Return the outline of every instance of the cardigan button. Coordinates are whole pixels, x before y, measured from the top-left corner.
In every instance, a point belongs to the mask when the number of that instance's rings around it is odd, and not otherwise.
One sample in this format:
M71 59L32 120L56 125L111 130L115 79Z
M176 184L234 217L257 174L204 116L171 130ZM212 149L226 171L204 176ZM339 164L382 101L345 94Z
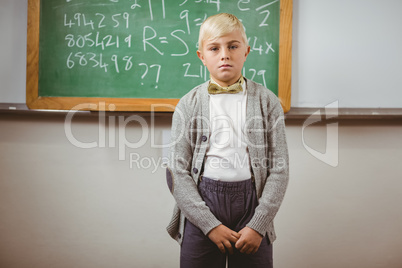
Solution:
M205 142L207 141L207 136L203 135L202 137L202 141Z
M193 173L197 174L198 173L198 169L197 168L193 168Z
M180 240L182 236L181 233L178 233L178 237Z

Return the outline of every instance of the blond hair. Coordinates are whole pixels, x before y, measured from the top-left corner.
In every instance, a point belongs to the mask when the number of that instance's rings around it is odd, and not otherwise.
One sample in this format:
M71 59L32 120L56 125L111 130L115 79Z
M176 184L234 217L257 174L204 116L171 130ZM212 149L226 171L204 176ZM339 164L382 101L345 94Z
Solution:
M198 42L199 50L202 51L203 41L208 40L213 40L219 38L232 32L237 30L240 31L242 37L245 45L248 46L247 36L246 36L243 24L240 21L237 17L231 14L225 13L221 13L209 17L205 20L201 26L199 34L199 38Z

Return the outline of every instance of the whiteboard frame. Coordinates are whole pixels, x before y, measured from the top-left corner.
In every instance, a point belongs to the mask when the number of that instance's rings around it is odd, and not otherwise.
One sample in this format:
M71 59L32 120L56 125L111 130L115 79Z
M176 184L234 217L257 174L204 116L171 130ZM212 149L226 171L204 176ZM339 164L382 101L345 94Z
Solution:
M26 103L29 109L73 110L108 111L169 112L173 112L175 107L180 99L167 99L125 98L78 97L41 97L38 90L39 84L39 42L40 20L40 0L28 0L28 19L27 42L27 61L26 94ZM280 0L280 34L279 57L278 96L281 102L284 112L290 111L291 93L291 75L292 41L292 26L293 0Z

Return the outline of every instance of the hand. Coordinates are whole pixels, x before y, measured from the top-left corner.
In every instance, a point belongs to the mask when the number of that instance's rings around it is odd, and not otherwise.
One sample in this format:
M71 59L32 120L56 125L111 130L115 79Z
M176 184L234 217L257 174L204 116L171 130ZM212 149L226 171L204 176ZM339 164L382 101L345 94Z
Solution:
M256 253L261 243L263 236L254 230L248 227L244 227L243 229L239 231L240 237L236 243L235 246L241 253L252 254Z
M236 243L240 237L240 234L236 232L221 224L210 231L207 236L213 242L218 246L219 250L223 253L225 253L227 249L230 254L233 254L233 250L232 243Z

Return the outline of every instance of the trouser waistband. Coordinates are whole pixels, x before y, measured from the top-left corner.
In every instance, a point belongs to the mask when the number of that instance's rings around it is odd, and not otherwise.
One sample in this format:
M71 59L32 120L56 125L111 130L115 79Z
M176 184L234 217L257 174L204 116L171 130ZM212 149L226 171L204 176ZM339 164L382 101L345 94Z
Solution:
M231 182L214 180L207 177L202 176L200 182L199 187L201 187L205 189L210 191L223 192L228 192L226 193L235 192L241 192L246 193L251 191L254 190L254 182L253 178L247 179L247 180Z

